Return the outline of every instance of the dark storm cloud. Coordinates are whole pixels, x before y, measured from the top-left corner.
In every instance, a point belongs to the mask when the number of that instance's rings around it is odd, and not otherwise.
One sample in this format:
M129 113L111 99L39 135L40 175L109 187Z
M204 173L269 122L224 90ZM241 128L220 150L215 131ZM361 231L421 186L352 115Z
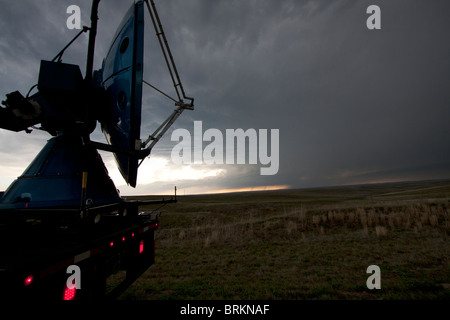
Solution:
M280 129L280 170L276 176L260 176L255 168L245 166L219 178L223 188L258 185L287 184L296 187L404 179L450 178L450 130L447 124L450 114L450 98L449 87L450 55L448 14L450 7L449 1L367 1L235 0L167 0L155 1L187 94L196 98L196 110L184 112L172 129L182 127L192 130L194 120L202 120L204 128ZM89 24L90 1L47 1L0 2L0 73L0 86L3 94L19 88L23 94L36 81L40 58L51 59L76 33L65 28L66 9L71 3L81 6L84 26ZM99 11L100 18L95 66L99 68L116 29L131 2L102 0ZM145 89L142 130L144 139L173 109L173 104ZM151 28L147 28L146 65L144 78L170 92L170 81L162 76L165 72ZM82 65L83 72L87 43L85 36L68 50L65 61ZM367 30L366 25L366 9L372 3L381 7L381 30ZM173 145L169 133L155 148L154 153L168 156Z
M446 16L450 5L443 1L400 1L379 3L382 11L382 30L370 31L366 28L366 8L373 3L366 1L335 1L331 2L295 1L216 1L213 5L205 0L181 3L184 14L179 21L180 26L171 36L180 41L180 51L185 52L183 66L187 84L191 84L197 98L197 111L191 115L196 120L203 119L205 125L222 128L234 127L280 128L280 173L274 177L266 177L266 181L289 183L293 185L355 183L364 181L369 171L373 180L402 178L412 179L425 176L420 168L434 166L441 169L430 171L430 178L448 177L450 173L450 149L446 147L450 141L450 131L446 123L450 115L449 78L449 28ZM407 170L409 175L394 175Z

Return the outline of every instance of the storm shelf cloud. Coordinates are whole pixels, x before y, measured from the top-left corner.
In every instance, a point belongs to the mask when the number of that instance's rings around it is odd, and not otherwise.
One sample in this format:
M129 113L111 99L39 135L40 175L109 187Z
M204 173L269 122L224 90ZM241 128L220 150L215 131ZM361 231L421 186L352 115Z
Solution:
M354 184L389 181L450 178L450 52L448 15L450 2L440 0L356 1L350 0L323 1L319 0L213 0L155 0L186 94L195 98L195 111L185 111L139 168L137 189L126 187L109 153L100 152L121 194L143 194L169 192L175 184L191 193L225 190L262 190L275 186L297 188L317 186ZM90 25L90 0L57 1L53 0L40 1L22 0L18 3L0 0L0 88L3 101L7 93L18 90L24 95L37 82L40 60L50 60L79 32L66 27L68 5L78 5L81 10L82 25ZM176 128L191 129L195 121L202 121L204 127L224 132L228 129L279 129L279 169L276 175L259 175L259 166L252 164L174 164L169 158L176 143L169 138ZM49 138L49 134L34 131L30 134L1 131L0 136L0 189L4 190L27 166ZM94 68L99 69L122 17L133 1L109 0L100 2L99 21ZM144 79L169 92L171 85L150 24L147 20ZM143 119L141 136L145 138L173 111L173 106L151 90L145 89L143 99ZM79 65L84 71L87 52L87 35L82 35L64 54L63 61ZM379 5L381 29L368 29L366 22L370 15L366 9L371 5ZM105 140L98 127L92 136L93 140Z

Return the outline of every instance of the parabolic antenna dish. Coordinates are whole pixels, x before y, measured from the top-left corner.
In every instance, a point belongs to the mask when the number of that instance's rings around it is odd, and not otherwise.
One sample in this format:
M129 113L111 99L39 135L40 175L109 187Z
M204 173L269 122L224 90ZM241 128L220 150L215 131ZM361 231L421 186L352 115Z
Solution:
M138 152L141 148L140 132L141 122L144 40L144 4L142 0L134 3L124 17L114 37L106 57L103 61L101 73L102 83L108 97L107 106L101 120L102 130L109 144L119 150L113 153L120 172L127 183L132 186L136 187L137 174L139 157Z

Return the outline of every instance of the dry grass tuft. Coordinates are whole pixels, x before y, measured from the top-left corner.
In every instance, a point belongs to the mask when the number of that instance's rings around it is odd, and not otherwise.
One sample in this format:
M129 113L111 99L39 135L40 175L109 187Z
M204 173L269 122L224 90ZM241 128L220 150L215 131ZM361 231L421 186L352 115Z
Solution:
M387 228L383 226L377 225L375 228L375 230L377 237L385 237L387 234Z

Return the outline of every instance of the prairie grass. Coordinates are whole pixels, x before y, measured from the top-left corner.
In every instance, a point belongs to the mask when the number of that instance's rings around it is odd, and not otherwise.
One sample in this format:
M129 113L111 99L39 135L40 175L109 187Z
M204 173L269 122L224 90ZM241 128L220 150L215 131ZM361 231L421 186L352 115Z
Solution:
M156 234L156 263L123 295L122 299L448 299L450 279L449 247L450 223L450 183L447 181L315 189L190 196L181 197L178 203L167 208L161 218L160 227ZM374 263L381 268L382 290L368 290L366 268Z

